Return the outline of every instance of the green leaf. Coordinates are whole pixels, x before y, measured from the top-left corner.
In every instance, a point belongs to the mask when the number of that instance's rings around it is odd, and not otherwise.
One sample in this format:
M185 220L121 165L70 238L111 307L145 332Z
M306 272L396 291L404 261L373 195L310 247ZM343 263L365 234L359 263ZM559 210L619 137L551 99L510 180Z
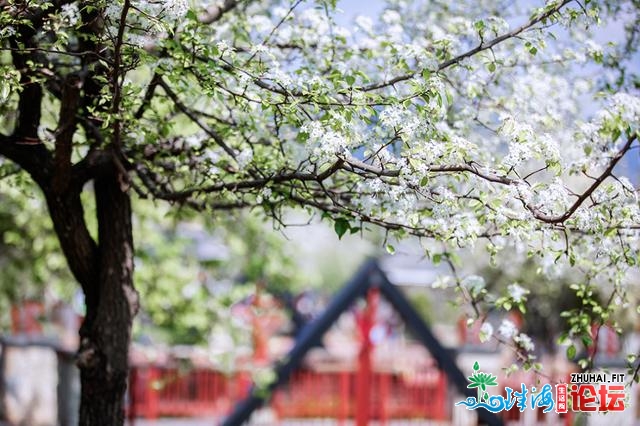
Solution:
M350 227L350 226L349 222L345 219L341 218L337 218L339 219L336 219L334 225L334 229L340 240L342 237Z
M573 360L575 358L576 354L576 348L573 344L566 348L566 355L569 360Z
M496 66L495 62L491 62L487 64L486 67L489 72L495 72L496 68Z
M393 255L395 252L395 247L393 245L389 244L386 245L386 250L388 253Z

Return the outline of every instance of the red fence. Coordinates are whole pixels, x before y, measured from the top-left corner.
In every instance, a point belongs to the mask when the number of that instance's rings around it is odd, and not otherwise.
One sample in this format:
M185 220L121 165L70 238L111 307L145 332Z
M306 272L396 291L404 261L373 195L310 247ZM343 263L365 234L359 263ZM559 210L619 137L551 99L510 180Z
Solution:
M323 372L299 371L294 374L289 385L285 386L274 395L272 405L279 418L314 418L321 417L342 420L357 417L357 373L347 372ZM420 376L405 377L397 374L376 372L372 374L368 393L370 412L367 417L371 419L387 420L401 418L446 419L448 414L446 400L446 381L443 373L435 369Z
M248 373L239 373L229 376L217 371L203 368L187 369L145 366L133 368L130 377L128 416L152 419L160 417L196 417L208 416L222 418L228 414L235 404L247 396L251 383ZM369 411L367 418L379 421L383 424L388 420L399 419L416 419L447 420L451 418L451 402L447 398L447 387L446 376L436 368L430 368L418 374L405 375L386 372L372 372L367 393ZM298 369L292 376L290 382L276 391L271 400L271 406L277 419L304 418L330 418L340 422L358 417L358 373L346 371L318 372ZM544 414L539 409L536 415L536 424L570 425L573 417L571 412L558 415L554 413ZM505 421L519 423L523 421L523 414L515 407L508 412L501 413ZM516 385L508 383L512 388Z
M244 375L239 374L232 378L214 370L202 369L183 370L176 368L152 367L137 367L132 369L130 377L129 402L128 412L130 417L142 417L152 419L164 416L186 417L195 416L221 416L228 413L233 403L246 397L249 386L248 379L244 379Z
M139 367L131 369L128 416L153 419L164 416L213 416L222 417L229 413L234 404L246 397L251 382L246 372L228 376L216 371L204 369L181 370L176 368ZM357 409L357 372L323 372L297 371L288 383L275 393L271 403L277 418L332 418L338 420L355 418ZM448 417L446 398L446 383L444 374L436 368L420 375L412 376L377 372L372 374L368 395L370 411L368 418L382 420L403 418L420 419L444 419Z

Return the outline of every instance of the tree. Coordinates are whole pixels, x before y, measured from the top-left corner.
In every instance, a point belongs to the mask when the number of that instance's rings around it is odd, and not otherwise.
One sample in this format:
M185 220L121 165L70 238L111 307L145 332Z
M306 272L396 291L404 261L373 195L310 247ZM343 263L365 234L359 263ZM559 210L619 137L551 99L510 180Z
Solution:
M639 215L636 186L619 174L624 157L638 147L640 109L634 65L638 34L637 2L554 0L532 9L527 2L389 2L377 22L360 16L350 30L336 23L335 0L266 2L228 0L189 5L186 0L48 1L2 0L0 16L2 59L0 155L24 169L41 191L70 270L85 294L86 312L78 355L82 386L80 424L121 424L131 324L140 304L133 283L132 196L153 199L211 214L241 208L258 208L278 223L286 224L285 209L299 206L333 221L338 235L363 231L371 223L399 238L411 235L444 242L447 252L482 241L496 257L509 247L589 271L593 279L612 283L610 300L625 299L631 270L637 267ZM97 230L93 235L87 226L81 194L88 190L94 194ZM593 41L599 24L618 29L616 39L602 46ZM603 321L612 308L611 302L600 310Z
M64 256L60 253L55 235L49 221L39 213L39 209L44 208L38 196L22 189L22 191L15 188L19 174L0 180L0 267L2 271L0 278L0 308L7 318L0 319L3 329L9 329L8 319L11 306L29 300L44 300L45 287L52 293L69 295L68 286L64 286L72 279L66 266ZM10 187L9 183L14 183L14 187Z

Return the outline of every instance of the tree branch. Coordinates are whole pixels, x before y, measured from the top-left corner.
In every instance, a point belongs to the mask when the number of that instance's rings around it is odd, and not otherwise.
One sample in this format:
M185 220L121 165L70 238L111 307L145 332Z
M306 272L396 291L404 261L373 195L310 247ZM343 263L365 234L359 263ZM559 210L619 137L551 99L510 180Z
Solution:
M495 38L487 42L482 42L476 47L453 58L443 62L438 65L437 71L442 71L447 68L462 61L467 58L471 57L480 52L490 49L503 42L516 36L532 27L538 23L550 17L561 10L564 6L575 0L563 0L561 3L542 14L530 19L529 21L513 30ZM417 72L413 72L386 81L365 86L362 90L367 91L375 90L393 85L400 82L408 80L416 76Z
M627 138L627 140L623 146L610 161L607 167L602 174L597 177L588 189L581 194L578 198L563 214L556 216L547 215L535 207L530 204L525 204L525 207L532 213L535 218L544 222L554 224L561 223L570 218L583 203L587 199L591 196L594 192L604 181L608 177L612 175L613 170L618 163L624 156L638 136L634 134Z
M473 162L457 165L437 165L429 166L429 172L438 173L444 173L467 172L477 176L485 180L506 185L510 185L516 183L516 181L505 176L496 175L481 171ZM347 158L339 157L352 168L343 168L346 170L353 172L360 170L370 173L379 177L398 177L401 171L397 169L386 169L369 164L354 158Z
M40 141L34 142L30 140L26 143L23 139L13 136L5 136L0 134L0 155L4 156L18 165L24 170L29 173L37 184L41 187L47 187L49 182L52 171L51 153L46 148Z
M121 140L121 126L122 124L120 114L121 90L120 78L121 76L121 51L128 12L131 5L129 0L124 0L120 17L118 29L114 47L114 60L112 70L111 80L113 97L111 112L114 118L113 125L113 140L112 142L115 147L117 152L121 152L122 145Z
M141 104L135 113L134 116L135 119L140 119L144 114L146 110L151 103L151 101L155 93L155 91L160 81L160 75L155 72L146 90Z
M228 155L235 159L236 155L232 148L227 145L221 136L215 131L202 123L195 113L182 102L180 100L176 94L164 79L160 78L159 80L159 84L172 101L173 101L177 108L214 140Z
M40 124L43 93L42 87L35 77L35 72L29 62L37 63L36 52L31 52L27 53L19 51L19 45L22 44L31 47L35 46L32 40L31 29L27 27L26 29L21 28L27 35L20 32L10 39L10 46L14 49L11 53L13 64L16 70L20 71L20 86L23 88L19 95L17 124L13 134L25 143L30 142L36 143L39 141L38 136L38 128Z
M63 192L68 186L70 182L71 173L72 139L76 129L78 108L80 104L80 89L82 85L82 81L76 74L69 74L65 80L63 88L57 132L55 144L54 173L54 178L53 187L54 191Z
M224 14L234 9L241 1L235 0L224 0L223 4L219 6L216 4L211 5L206 11L206 12L200 15L198 19L200 23L206 24L210 24L215 22L222 18Z

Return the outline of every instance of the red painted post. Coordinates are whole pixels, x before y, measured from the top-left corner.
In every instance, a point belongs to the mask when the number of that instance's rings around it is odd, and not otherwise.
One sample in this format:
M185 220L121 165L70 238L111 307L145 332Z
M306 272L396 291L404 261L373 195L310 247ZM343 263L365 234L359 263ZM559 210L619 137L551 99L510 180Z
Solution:
M338 418L339 426L344 426L346 419L348 415L348 405L350 400L349 389L349 376L347 371L340 371L339 376L339 407Z
M382 425L385 426L387 425L388 417L387 403L389 399L389 383L391 374L385 372L379 375L380 379L379 394L380 402L380 420Z
M237 401L244 399L247 393L247 390L250 385L247 372L243 370L236 371L235 380L235 386L234 399Z
M149 408L148 406L149 402L149 394L151 390L150 385L150 379L149 366L138 367L136 373L138 377L136 381L138 384L136 389L132 390L138 394L138 398L135 402L135 416L146 418L148 418Z
M436 393L437 397L436 406L436 414L435 418L439 420L443 420L447 417L446 408L446 377L444 372L440 370L437 370L438 377Z
M281 400L283 396L283 395L281 390L276 390L274 394L272 399L271 406L273 410L278 421L283 417L282 407L282 403Z
M358 368L356 398L356 426L367 426L371 412L371 392L372 376L371 353L373 348L370 338L370 333L375 321L375 317L379 295L378 289L371 288L367 294L367 304L362 314L358 320L360 332L361 347L358 358Z
M260 312L262 305L261 291L264 285L261 281L257 283L253 303L252 324L253 356L253 360L256 365L265 365L268 361L267 341L264 328L260 316Z
M157 386L157 382L160 377L160 372L158 368L154 367L149 367L148 379L146 393L147 396L146 401L146 418L151 419L158 419L158 402L159 392Z

